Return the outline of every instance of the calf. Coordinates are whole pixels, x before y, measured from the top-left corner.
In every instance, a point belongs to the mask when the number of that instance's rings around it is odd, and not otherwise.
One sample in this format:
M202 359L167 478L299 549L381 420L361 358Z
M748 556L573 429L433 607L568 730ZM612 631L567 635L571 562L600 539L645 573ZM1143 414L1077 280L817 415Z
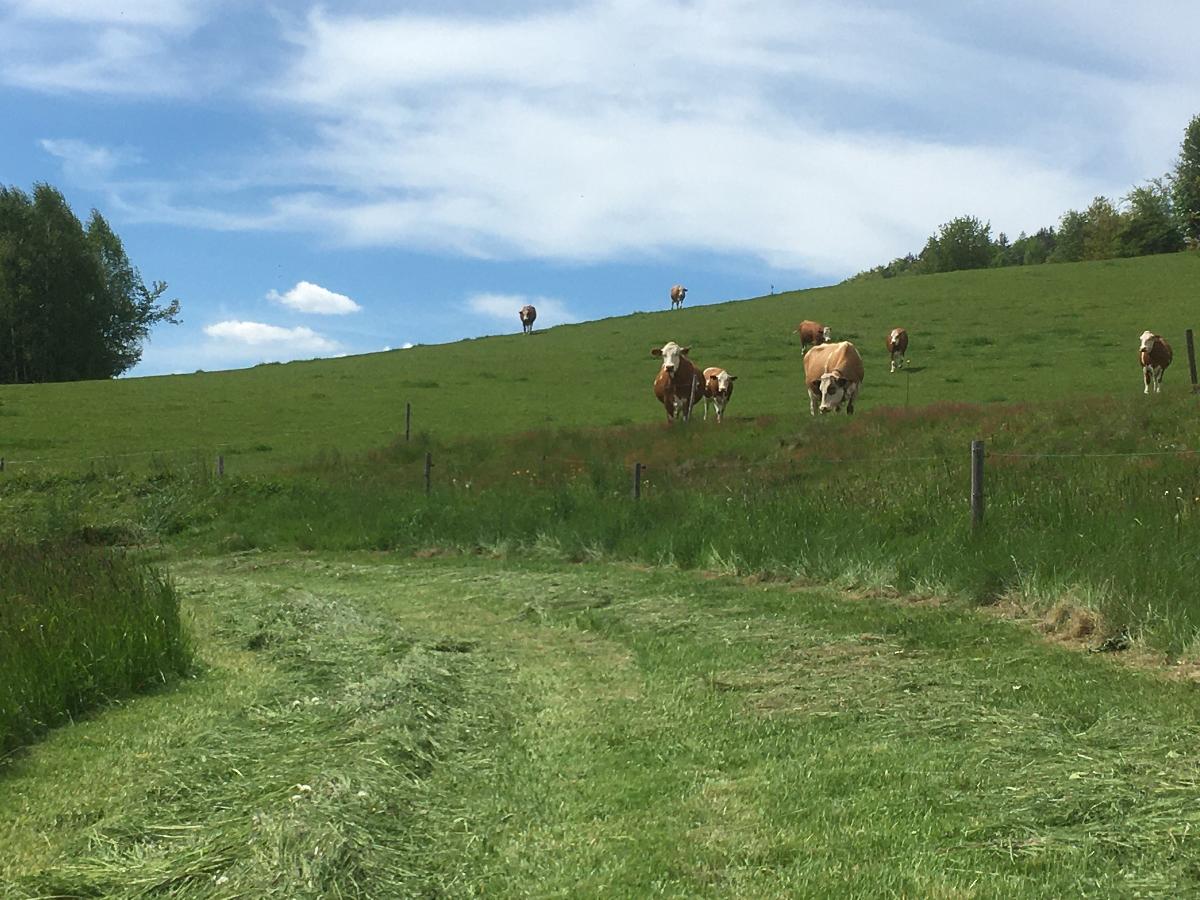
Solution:
M905 357L908 346L908 335L905 328L894 328L889 334L886 345L891 358L891 374L897 370L897 358L899 355L901 368L905 363Z
M700 372L687 357L690 348L680 346L672 341L659 348L652 349L651 354L662 359L662 365L653 383L654 394L664 407L669 425L678 414L690 419L690 412L695 402L703 396L704 387Z
M1173 352L1169 343L1159 335L1147 330L1140 337L1139 359L1143 369L1144 387L1144 393L1149 394L1153 385L1155 394L1161 392L1161 383L1165 371L1173 359Z
M687 288L679 284L675 284L670 290L670 294L671 308L682 308L687 291Z
M863 363L855 346L849 341L814 346L804 357L805 378L810 398L810 411L812 415L833 411L838 412L845 402L847 414L852 414L864 375Z
M795 332L799 334L801 338L802 353L811 346L817 346L830 342L830 328L812 320L804 320L796 327Z
M724 410L732 395L733 383L737 377L729 374L725 369L717 367L710 367L703 370L704 386L704 418L706 422L709 403L711 402L715 409L717 423L722 423Z
M519 311L519 316L523 329L523 333L528 334L532 333L534 321L536 320L537 313L535 307L527 304L521 307Z

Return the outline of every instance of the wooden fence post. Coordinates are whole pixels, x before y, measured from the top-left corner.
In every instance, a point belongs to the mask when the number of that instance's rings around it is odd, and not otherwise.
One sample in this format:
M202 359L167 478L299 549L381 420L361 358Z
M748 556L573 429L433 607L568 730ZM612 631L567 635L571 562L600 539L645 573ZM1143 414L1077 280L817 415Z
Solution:
M641 478L643 466L640 462L635 462L634 468L633 487L632 491L634 500L639 500L641 493Z
M3 472L5 467L5 461L3 457L0 457L0 472Z
M217 458L217 477L223 477L224 473L224 459L222 454L219 454Z
M432 458L431 452L427 451L425 455L424 476L424 482L425 494L428 496L431 492L431 480Z
M1200 392L1200 386L1197 381L1197 367L1195 353L1193 330L1189 328L1185 334L1187 351L1190 373L1192 392L1196 393Z
M970 500L972 529L977 528L982 525L984 514L984 440L972 440L971 445L971 489Z
M407 443L410 439L411 419L411 402L406 402L405 429L405 440Z

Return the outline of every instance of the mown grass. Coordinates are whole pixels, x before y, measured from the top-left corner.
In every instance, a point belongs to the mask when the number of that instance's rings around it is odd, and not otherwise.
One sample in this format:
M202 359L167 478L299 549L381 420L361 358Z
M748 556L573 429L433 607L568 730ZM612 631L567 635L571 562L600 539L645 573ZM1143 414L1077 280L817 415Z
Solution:
M252 565L235 563L180 577L195 625L198 665L194 681L52 734L36 747L0 767L0 896L408 897L419 859L441 835L426 828L425 811L452 805L453 800L429 789L431 773L444 767L479 767L493 731L504 728L506 711L491 701L498 690L477 673L477 658L399 626L377 606L345 592L256 583ZM95 772L63 792L62 772Z
M186 670L190 660L189 643L179 615L178 599L171 582L149 566L112 550L65 542L32 545L0 540L0 754L93 707L170 680Z
M203 675L171 696L156 696L56 735L8 767L0 785L0 896L394 896L943 897L1189 896L1200 891L1195 788L1200 772L1197 694L1190 686L1115 667L1107 657L1066 651L1002 622L957 607L855 600L824 590L600 564L515 561L251 553L181 565L177 574L195 618ZM84 765L104 774L62 792L54 775Z
M798 339L790 330L804 317L826 321L839 339L854 339L864 356L867 374L860 403L862 409L946 402L1023 402L1092 395L1129 395L1142 389L1136 359L1137 336L1148 327L1176 343L1177 358L1165 381L1168 393L1180 392L1187 380L1182 331L1195 325L1195 298L1200 279L1200 254L1184 253L1137 259L984 271L856 283L670 312L643 313L547 330L340 359L264 366L242 371L57 385L0 386L0 453L16 471L84 470L115 455L119 466L144 470L157 459L189 460L200 453L211 466L219 451L231 473L259 473L306 460L323 447L353 456L385 444L404 429L405 402L413 403L413 428L445 441L565 428L605 428L661 422L664 414L650 391L656 365L648 350L671 339L690 346L697 364L723 366L740 376L730 411L735 416L783 415L808 430ZM912 339L910 375L889 377L883 336L895 325L907 326Z

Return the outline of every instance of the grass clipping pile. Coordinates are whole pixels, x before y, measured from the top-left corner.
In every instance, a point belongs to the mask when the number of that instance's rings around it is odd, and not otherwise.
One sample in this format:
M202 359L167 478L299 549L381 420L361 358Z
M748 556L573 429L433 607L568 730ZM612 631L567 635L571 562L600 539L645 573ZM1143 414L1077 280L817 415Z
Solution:
M434 769L456 766L486 767L487 759L475 758L479 736L498 725L486 697L476 696L486 680L474 677L475 654L397 636L396 625L356 606L352 598L243 584L203 588L204 603L215 600L207 673L197 688L213 695L204 710L181 704L195 720L174 727L188 744L154 756L164 768L152 776L146 795L79 833L79 846L61 863L16 885L38 895L139 896L148 894L246 896L400 896L424 889L422 860L455 800L438 795Z

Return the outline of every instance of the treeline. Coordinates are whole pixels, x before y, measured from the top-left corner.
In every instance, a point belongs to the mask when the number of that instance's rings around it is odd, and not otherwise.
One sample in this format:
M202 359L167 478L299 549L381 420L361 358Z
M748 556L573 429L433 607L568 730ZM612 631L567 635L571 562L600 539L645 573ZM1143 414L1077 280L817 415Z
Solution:
M74 214L62 194L49 184L36 184L32 193L0 185L0 384L111 378L124 372L141 360L142 344L152 326L162 321L177 322L178 300L159 305L167 287L162 281L147 286L127 256L121 241L98 211L93 210L85 226Z
M1085 211L1067 210L1056 227L1045 227L1030 235L1023 232L1013 241L1003 232L993 239L990 224L970 215L958 217L941 226L918 254L909 254L855 275L849 281L987 268L1130 257L1175 252L1200 245L1200 114L1188 125L1177 162L1170 173L1131 190L1118 205L1101 195Z

